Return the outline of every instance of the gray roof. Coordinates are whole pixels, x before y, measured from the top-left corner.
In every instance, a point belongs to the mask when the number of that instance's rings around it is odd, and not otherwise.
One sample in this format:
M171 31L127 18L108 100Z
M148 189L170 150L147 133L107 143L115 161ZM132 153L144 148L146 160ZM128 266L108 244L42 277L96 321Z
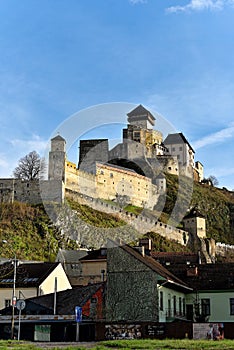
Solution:
M52 141L56 140L61 141L65 141L66 142L64 138L62 136L58 135L54 137L50 140Z
M91 285L83 286L72 289L70 289L63 291L57 292L57 313L61 315L70 314L74 314L75 306L84 306L87 301L96 293L98 289L102 288L103 289L106 283L97 283ZM54 297L54 293L50 293L42 296L34 297L27 299L27 302L30 301L41 306L45 308L49 308L53 309Z
M186 143L193 152L195 153L194 149L193 149L188 141L183 134L184 133L176 133L172 134L168 134L168 135L164 141L165 146L166 145L173 144L177 144Z
M88 251L86 250L80 249L82 250L66 250L60 249L57 255L56 260L57 261L69 263L74 263L78 262L81 258L85 257L88 253Z
M54 270L60 263L58 262L53 263L45 262L38 262L34 263L22 263L17 266L16 277L16 288L25 288L38 287ZM1 266L0 284L1 288L8 288L12 286L13 282L14 268L11 262L7 262Z
M155 118L151 113L151 112L144 107L141 104L139 105L134 109L127 114L128 117L137 116L146 115L144 114L149 115L150 115L150 116L154 121L155 119Z

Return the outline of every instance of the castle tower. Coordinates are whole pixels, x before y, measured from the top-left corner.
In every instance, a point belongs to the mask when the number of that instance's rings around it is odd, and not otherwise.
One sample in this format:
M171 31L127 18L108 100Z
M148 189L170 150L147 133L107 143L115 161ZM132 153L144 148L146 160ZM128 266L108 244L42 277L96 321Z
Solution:
M108 152L109 150L108 139L90 139L88 140L80 140L79 161L78 165L78 169L88 172L92 173L95 172L96 166L96 162L104 163L108 162Z
M184 226L184 230L190 232L192 235L197 236L200 238L205 238L206 236L206 225L205 216L195 207L193 207L189 213L184 217L183 222Z
M65 183L65 157L66 159L65 146L66 142L64 138L59 135L57 135L57 136L51 139L51 150L49 153L49 175L48 173L49 180L61 180Z
M153 129L155 118L146 108L141 105L140 105L126 115L128 116L128 122L129 124L140 128L147 129Z

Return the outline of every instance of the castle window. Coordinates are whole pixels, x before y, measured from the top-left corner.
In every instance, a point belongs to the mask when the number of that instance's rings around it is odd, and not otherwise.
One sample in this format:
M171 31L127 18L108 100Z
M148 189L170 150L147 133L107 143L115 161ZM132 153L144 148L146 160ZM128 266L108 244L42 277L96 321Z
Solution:
M114 185L114 182L113 183Z
M27 183L27 187L29 187L29 183Z
M110 178L113 178L113 173L110 173Z
M169 170L171 170L171 167L168 167Z
M104 175L104 173L101 169L100 174L103 175Z

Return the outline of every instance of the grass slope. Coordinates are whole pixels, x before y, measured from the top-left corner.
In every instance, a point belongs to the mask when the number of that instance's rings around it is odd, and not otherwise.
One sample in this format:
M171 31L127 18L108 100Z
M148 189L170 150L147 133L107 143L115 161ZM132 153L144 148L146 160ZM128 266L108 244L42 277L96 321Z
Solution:
M77 246L76 242L71 240L66 240L54 226L46 213L42 205L33 206L23 203L0 203L0 240L7 240L8 244L0 244L0 255L4 257L13 257L13 250L19 259L24 259L33 260L54 261L59 248L68 249L75 249ZM234 244L234 196L230 192L213 187L208 186L195 183L193 187L192 199L191 203L187 203L188 199L185 178L182 194L182 205L192 206L197 205L206 218L207 226L207 236L212 237L217 241ZM68 200L69 207L76 211L78 216L84 221L96 227L103 227L108 228L124 226L125 222L115 217L115 216L97 211L87 206ZM161 221L166 223L173 209L177 197L178 185L178 180L176 176L168 175L167 180L168 185L164 210L161 216ZM160 251L184 251L186 248L177 243L166 239L156 233L149 232L148 235L152 239L154 249ZM139 213L140 208L136 208L131 205L126 208L133 212Z

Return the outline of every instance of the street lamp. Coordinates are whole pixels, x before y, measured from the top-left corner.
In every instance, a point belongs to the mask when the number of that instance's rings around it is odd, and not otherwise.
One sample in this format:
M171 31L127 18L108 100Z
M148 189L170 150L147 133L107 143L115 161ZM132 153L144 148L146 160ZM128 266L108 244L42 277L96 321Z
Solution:
M16 276L18 261L16 258L16 254L14 252L14 259L12 261L14 268L13 282L12 299L12 312L11 329L11 339L14 339L14 322L15 310L16 302L17 300L15 291L16 289ZM8 244L8 241L6 240L1 241L5 244Z

